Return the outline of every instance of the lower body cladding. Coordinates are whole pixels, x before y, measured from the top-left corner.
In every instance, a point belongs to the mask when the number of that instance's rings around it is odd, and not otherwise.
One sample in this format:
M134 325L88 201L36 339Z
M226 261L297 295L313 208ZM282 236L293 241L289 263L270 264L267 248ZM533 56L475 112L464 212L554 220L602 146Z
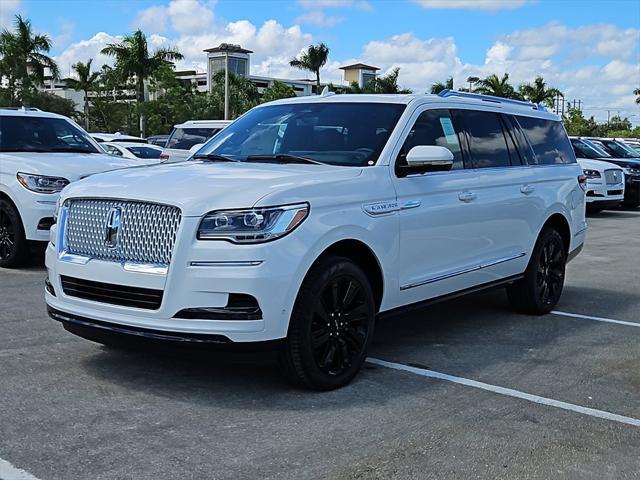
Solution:
M295 297L294 272L286 272L281 262L256 260L247 261L200 262L175 255L166 275L128 270L121 263L92 259L84 264L61 261L54 247L50 243L45 254L48 273L45 295L50 316L64 324L67 329L82 336L93 339L90 333L109 333L160 340L207 344L258 342L278 340L286 337L291 308Z

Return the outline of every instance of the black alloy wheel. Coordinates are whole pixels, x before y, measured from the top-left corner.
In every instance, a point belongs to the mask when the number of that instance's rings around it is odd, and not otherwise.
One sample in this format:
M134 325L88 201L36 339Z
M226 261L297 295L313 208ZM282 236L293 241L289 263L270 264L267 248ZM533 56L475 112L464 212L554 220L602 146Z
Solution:
M11 257L14 251L16 238L15 226L12 221L8 213L4 210L0 208L0 261L5 261Z
M357 277L345 274L331 279L317 297L314 307L311 328L311 346L313 350L313 356L319 369L329 375L339 375L345 372L360 356L368 338L369 319L372 314L371 307L368 303L364 288Z
M550 313L558 302L563 290L567 257L567 250L558 231L550 227L544 227L539 236L533 251L523 278L510 285L507 289L508 298L513 308L528 314L540 315Z
M562 244L555 238L551 238L542 246L538 267L536 279L536 283L540 300L544 305L555 305L561 293L564 281L565 267L565 258L562 251Z
M298 294L290 320L288 335L279 357L283 369L288 378L298 385L317 390L331 390L345 385L353 379L364 363L373 335L376 312L376 304L370 282L361 268L347 257L327 256L317 261L307 274Z

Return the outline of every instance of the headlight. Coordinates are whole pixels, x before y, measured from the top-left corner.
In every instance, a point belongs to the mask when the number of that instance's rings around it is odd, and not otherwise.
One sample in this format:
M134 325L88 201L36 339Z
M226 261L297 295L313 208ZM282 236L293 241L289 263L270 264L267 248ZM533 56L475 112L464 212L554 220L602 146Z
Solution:
M599 171L588 169L583 169L584 175L588 178L601 178L601 175Z
M18 172L17 175L17 179L24 188L34 192L48 194L59 193L65 186L69 184L69 180L61 177L54 177L39 175L35 175Z
M623 172L627 175L631 175L633 176L640 175L640 168L623 168Z
M224 210L211 212L204 217L199 226L198 235L198 240L226 240L236 243L260 243L281 237L291 232L307 218L310 208L308 203L301 204L240 210Z

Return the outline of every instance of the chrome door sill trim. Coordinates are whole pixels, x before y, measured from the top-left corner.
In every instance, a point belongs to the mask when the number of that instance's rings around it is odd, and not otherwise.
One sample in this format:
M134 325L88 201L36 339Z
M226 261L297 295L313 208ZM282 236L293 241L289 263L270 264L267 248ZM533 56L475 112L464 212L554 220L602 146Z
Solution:
M520 258L526 255L524 252L519 254L506 257L464 269L430 278L399 287L401 291L429 284L464 274L494 266L503 263Z
M190 262L190 266L195 267L243 267L256 266L261 265L264 261L259 261L254 261L194 261Z

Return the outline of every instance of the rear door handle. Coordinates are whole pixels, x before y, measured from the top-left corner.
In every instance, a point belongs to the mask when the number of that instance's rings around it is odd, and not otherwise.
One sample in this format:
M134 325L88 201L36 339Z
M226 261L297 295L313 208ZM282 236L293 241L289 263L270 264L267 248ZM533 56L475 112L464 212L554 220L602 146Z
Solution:
M465 192L461 192L458 196L459 200L467 203L472 201L476 199L477 198L477 194L473 192L467 191L463 191Z
M520 190L522 194L528 195L534 192L535 188L535 187L532 186L527 184L522 186L521 186Z

